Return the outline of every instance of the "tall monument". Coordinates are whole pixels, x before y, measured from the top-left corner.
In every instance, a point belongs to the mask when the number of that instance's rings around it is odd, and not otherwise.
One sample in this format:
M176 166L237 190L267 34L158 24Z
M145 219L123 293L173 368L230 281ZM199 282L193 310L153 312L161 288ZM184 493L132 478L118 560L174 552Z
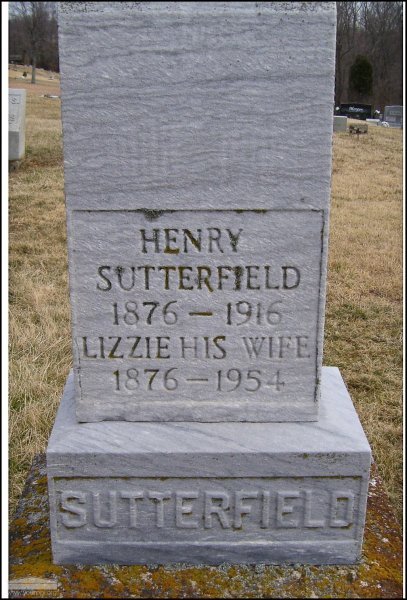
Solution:
M338 370L322 366L322 352L330 195L335 41L335 3L173 2L60 2L58 15L74 366L66 386L47 452L53 557L57 563L154 563L181 562L344 563L357 561L361 549L371 451Z

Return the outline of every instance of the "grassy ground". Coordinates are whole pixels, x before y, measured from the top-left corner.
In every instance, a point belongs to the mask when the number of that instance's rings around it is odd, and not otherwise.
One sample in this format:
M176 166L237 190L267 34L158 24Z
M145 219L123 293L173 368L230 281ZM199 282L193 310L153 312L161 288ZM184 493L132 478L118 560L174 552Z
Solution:
M31 78L32 70L30 66L16 65L11 65L8 72L9 78L9 87L29 90L30 95L46 95L44 94L60 95L60 77L58 73L54 73L43 69L36 69L36 85L31 84ZM22 76L26 72L26 77Z
M11 88L27 88L26 157L18 171L10 173L9 192L9 324L10 432L10 505L12 510L22 488L33 454L45 448L65 380L71 361L65 219L63 187L62 140L60 114L60 100L41 97L44 93L59 94L59 82L49 81L52 91L42 89L39 95L37 86L13 78L8 82Z
M394 507L400 520L402 508L402 147L402 131L371 127L368 134L357 139L346 134L335 133L328 290L325 337L324 364L339 366L354 401ZM10 476L11 511L14 508L34 453L45 449L65 380L71 364L70 315L69 311L60 113L60 101L41 97L45 93L59 94L58 81L48 79L45 74L41 89L17 78L15 72L11 72L10 87L28 88L27 111L27 155L19 170L10 174Z
M331 209L328 286L324 354L324 364L338 366L349 389L398 517L402 518L402 264L402 130L369 126L368 135L361 135L359 140L346 133L335 133L334 138L334 153Z

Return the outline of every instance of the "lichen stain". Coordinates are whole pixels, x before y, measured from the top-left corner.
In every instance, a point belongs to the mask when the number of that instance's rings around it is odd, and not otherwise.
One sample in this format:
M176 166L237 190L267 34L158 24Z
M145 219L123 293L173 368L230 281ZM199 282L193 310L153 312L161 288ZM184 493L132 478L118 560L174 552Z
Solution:
M402 597L402 542L399 528L379 480L370 489L362 561L355 565L322 566L296 565L284 566L248 565L190 566L183 564L168 566L137 565L133 566L104 565L98 566L53 565L50 544L45 462L43 457L41 462L35 462L10 531L10 580L29 577L51 579L58 583L58 593L43 591L41 597L80 598L231 598L235 597L256 598L398 598ZM38 598L38 592L17 592L9 591L9 598L27 597ZM41 513L41 518L35 523L29 522L28 517L33 511Z
M146 220L151 221L157 220L163 215L165 211L164 210L144 209L140 212L142 212ZM170 212L172 211L168 211L166 212Z

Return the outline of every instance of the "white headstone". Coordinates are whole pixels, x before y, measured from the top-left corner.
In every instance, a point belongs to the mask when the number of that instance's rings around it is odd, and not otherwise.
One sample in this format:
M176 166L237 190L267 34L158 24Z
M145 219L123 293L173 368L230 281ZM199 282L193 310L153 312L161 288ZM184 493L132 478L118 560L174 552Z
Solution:
M21 160L25 154L25 122L26 100L26 90L14 89L9 89L9 161Z

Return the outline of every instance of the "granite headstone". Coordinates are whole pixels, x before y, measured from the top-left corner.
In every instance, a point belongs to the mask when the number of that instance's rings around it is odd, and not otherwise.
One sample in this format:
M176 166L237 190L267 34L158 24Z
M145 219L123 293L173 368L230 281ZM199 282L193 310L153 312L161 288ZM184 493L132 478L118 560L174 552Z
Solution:
M68 380L47 451L53 559L58 563L164 563L281 562L332 563L354 562L360 556L371 451L337 368L321 368L330 185L336 13L334 3L142 3L64 2L59 4L59 26L65 173L73 331L74 369Z

